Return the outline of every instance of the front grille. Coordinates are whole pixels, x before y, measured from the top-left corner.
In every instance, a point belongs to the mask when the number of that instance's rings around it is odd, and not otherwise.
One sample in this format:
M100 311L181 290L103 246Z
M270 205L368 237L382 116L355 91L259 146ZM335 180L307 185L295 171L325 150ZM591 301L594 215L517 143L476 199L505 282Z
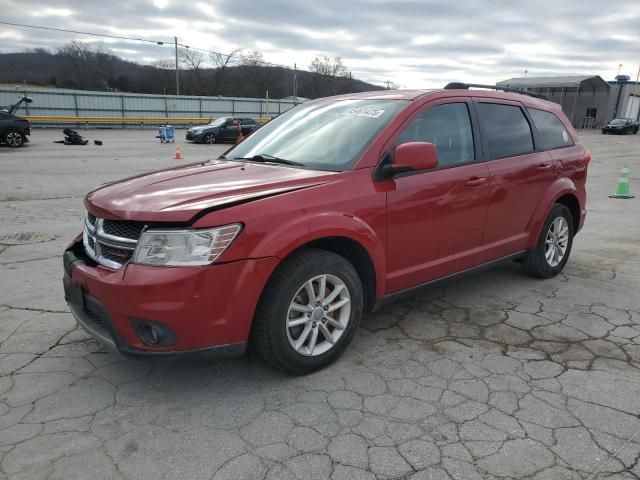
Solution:
M146 225L140 222L108 220L98 218L91 214L87 214L83 234L83 242L86 254L100 264L111 268L118 269L131 260L138 240Z
M133 250L128 250L119 248L115 248L105 244L101 244L101 253L103 257L110 261L122 264L128 262L131 258L133 254Z
M129 239L138 240L145 225L139 222L129 221L122 221L104 220L103 225L104 232L110 235Z

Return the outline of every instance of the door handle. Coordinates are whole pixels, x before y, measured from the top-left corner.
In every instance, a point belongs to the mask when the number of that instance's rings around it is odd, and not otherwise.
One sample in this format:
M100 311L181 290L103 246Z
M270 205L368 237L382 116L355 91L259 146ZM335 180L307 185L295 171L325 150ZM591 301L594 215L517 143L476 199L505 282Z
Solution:
M471 186L479 186L484 184L488 181L487 177L472 177L472 178L466 181L466 185Z
M537 166L537 170L542 171L549 170L552 168L552 164L550 163L542 163Z

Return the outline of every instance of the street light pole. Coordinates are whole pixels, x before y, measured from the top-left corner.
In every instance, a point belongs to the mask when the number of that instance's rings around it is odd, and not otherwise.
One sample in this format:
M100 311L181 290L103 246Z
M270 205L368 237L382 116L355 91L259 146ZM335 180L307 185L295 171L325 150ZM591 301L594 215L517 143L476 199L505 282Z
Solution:
M180 95L179 84L179 73L178 52L178 47L177 36L174 36L175 58L175 67L176 89L176 95Z
M297 96L297 65L298 64L294 63L293 82L293 100L295 103Z

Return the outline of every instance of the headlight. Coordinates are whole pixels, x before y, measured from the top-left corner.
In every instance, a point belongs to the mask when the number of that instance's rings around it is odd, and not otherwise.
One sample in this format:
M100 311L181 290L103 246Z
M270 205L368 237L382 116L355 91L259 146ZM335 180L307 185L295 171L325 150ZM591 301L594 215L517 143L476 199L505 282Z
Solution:
M194 266L211 264L225 251L235 238L242 228L240 224L233 224L213 229L201 230L147 230L141 236L133 256L133 263L162 266Z

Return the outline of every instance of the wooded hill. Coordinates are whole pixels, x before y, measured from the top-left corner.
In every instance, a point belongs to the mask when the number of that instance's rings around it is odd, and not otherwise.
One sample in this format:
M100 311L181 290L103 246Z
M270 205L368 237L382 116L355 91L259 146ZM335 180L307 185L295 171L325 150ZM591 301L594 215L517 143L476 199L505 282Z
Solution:
M103 50L92 50L80 42L73 42L53 53L42 48L24 52L0 54L0 83L20 83L89 90L160 94L175 94L175 71L170 61L162 61L153 66L128 61ZM265 64L259 51L243 54L234 52L231 59L224 55L212 58L215 68L202 68L204 56L195 51L180 50L180 93L184 95L231 96L264 98L268 89L270 98L281 98L293 95L293 69ZM311 98L361 91L378 90L383 88L353 78L339 58L318 57L309 67L314 72L297 70L297 96Z

